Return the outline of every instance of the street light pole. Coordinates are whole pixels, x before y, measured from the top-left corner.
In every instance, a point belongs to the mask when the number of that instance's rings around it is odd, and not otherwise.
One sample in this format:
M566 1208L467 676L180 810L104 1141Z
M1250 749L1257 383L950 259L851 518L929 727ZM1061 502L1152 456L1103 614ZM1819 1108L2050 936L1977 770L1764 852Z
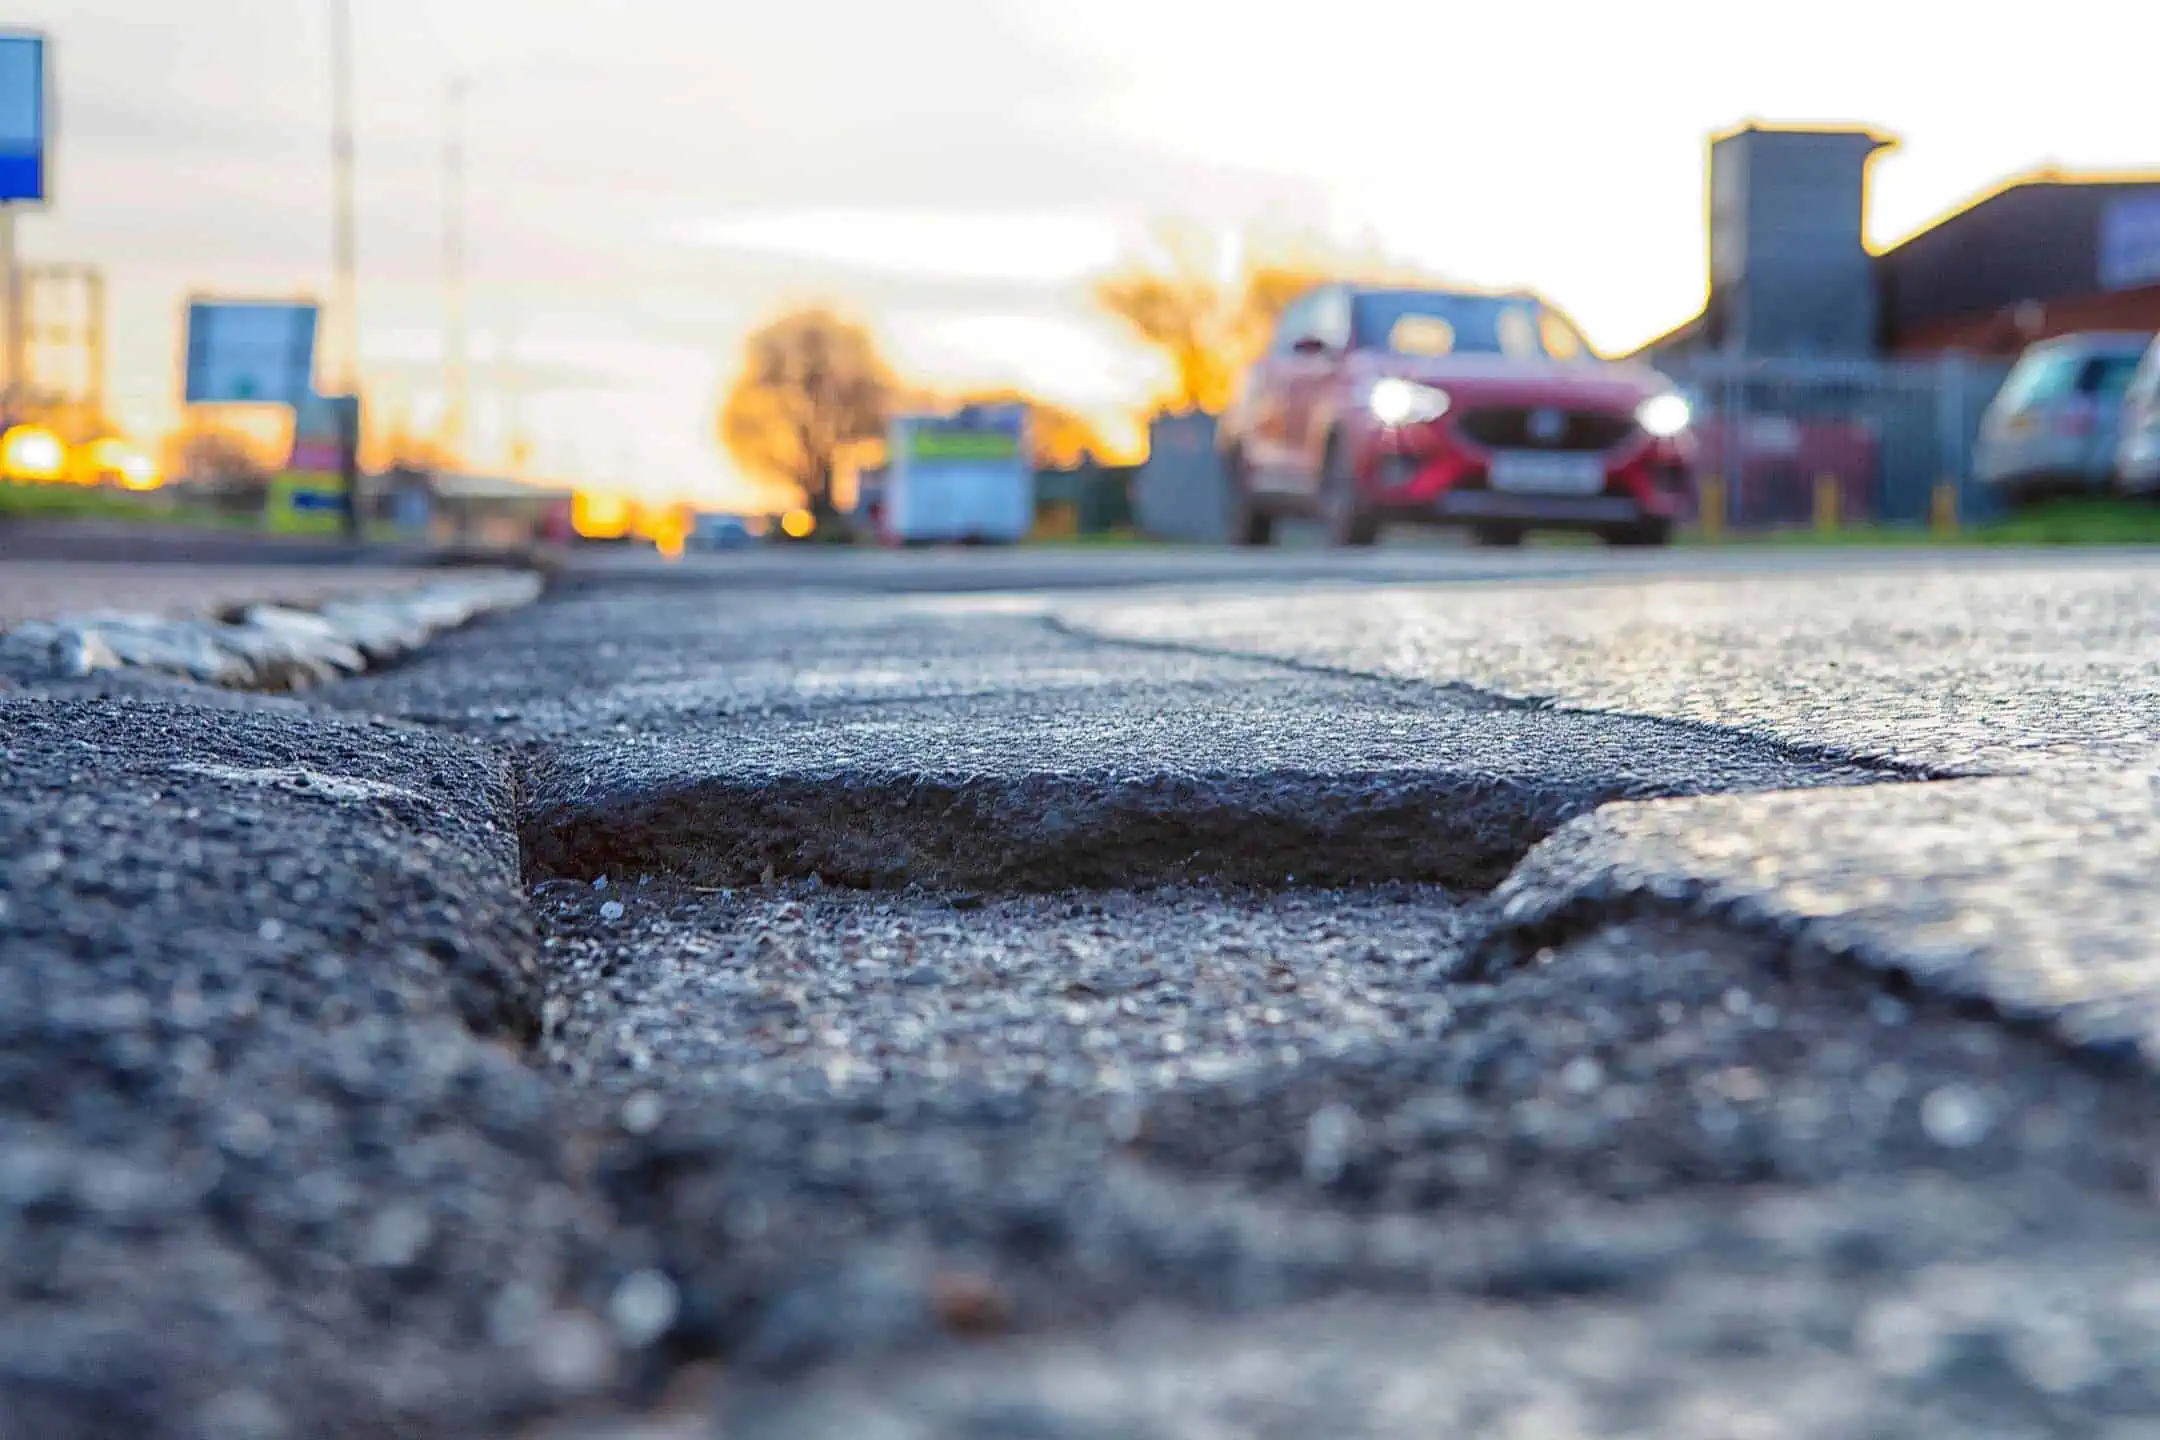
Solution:
M358 540L362 533L360 483L358 398L360 393L357 282L357 235L355 191L355 146L353 132L353 76L350 0L330 0L331 12L333 235L333 308L338 318L340 338L336 392L351 399L339 406L341 473L347 537Z
M445 308L443 448L449 460L463 466L469 410L469 311L467 281L466 148L466 102L472 85L469 77L454 77L447 85L444 155L444 266Z

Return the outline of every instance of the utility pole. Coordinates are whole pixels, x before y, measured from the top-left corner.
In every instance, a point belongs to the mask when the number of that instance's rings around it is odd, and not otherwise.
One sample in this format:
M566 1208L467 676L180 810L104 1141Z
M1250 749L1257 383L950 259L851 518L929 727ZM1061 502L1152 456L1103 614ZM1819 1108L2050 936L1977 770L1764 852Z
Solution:
M357 541L362 533L358 400L360 392L357 281L357 235L355 193L355 147L353 131L353 71L350 0L331 0L331 37L334 308L338 316L340 337L337 392L351 399L339 406L341 467L347 537Z
M6 317L3 343L6 386L4 394L4 414L0 414L0 428L13 425L20 417L19 409L25 392L25 328L23 320L24 286L17 250L16 207L0 201L0 289L4 289Z
M524 399L518 323L514 315L504 323L499 361L505 413L505 430L508 437L507 456L512 477L524 479L532 457L532 443L525 427Z
M444 260L445 310L442 446L450 460L462 466L467 464L465 454L470 401L469 311L467 277L466 152L465 119L471 80L462 76L454 78L447 85L444 157Z

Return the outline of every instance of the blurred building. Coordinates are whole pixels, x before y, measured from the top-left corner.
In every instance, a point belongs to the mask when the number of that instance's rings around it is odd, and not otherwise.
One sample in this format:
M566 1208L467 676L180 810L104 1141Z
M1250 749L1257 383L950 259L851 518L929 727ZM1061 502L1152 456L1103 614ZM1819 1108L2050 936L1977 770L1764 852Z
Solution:
M370 481L370 509L377 520L391 524L406 534L443 543L512 546L567 542L572 534L572 492L544 487L508 478L432 471L398 466Z
M2078 177L2049 173L2012 181L1906 240L1877 259L1877 278L1883 306L1883 347L1887 353L1906 355L1955 348L1986 354L2013 354L2033 340L2073 331L2104 330L2160 331L2160 174L2144 177Z
M1865 241L1869 171L1875 157L1896 142L1870 129L1745 126L1711 139L1709 173L1709 293L1704 311L1637 352L1658 364L1714 355L1829 360L1925 355L1955 349L1985 356L2012 355L2035 338L2087 329L2160 330L2160 175L2078 176L2049 172L2013 179L1881 253L1870 253Z

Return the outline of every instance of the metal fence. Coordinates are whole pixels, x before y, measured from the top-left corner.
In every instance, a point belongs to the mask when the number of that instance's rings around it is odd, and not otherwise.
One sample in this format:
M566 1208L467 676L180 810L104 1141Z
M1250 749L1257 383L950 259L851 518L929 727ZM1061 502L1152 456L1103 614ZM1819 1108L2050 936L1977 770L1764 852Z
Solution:
M1970 479L1972 452L1983 412L2008 371L2006 364L1955 357L1917 361L1798 361L1708 357L1666 364L1665 370L1695 405L1705 502L1720 506L1723 524L1740 530L1810 523L1918 523L1945 518L1941 507L1948 503L1961 521L1985 517L1992 499Z
M1060 538L1108 534L1134 527L1134 496L1139 467L1103 466L1090 457L1073 469L1039 469L1033 474L1037 537Z

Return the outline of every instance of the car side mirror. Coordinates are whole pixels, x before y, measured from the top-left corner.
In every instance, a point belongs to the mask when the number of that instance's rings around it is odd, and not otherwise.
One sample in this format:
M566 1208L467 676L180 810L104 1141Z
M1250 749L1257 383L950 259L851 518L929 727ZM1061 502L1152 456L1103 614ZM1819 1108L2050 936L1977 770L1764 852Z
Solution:
M1292 346L1293 353L1303 356L1322 356L1331 353L1332 347L1322 338L1315 336L1305 336L1297 339Z

